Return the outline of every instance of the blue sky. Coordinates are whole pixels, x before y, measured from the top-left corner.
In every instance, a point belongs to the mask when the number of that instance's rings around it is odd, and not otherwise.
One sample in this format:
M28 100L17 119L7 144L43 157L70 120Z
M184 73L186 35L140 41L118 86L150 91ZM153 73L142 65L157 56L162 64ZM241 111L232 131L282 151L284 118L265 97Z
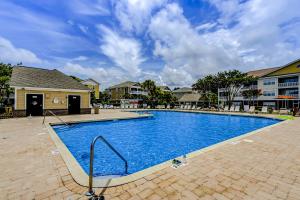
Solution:
M159 85L180 86L189 86L198 78L207 74L230 69L238 69L244 71L281 65L296 59L300 58L300 2L296 0L175 0L79 0L65 1L51 0L47 1L39 0L1 0L0 5L0 62L13 63L21 62L25 65L52 69L56 68L66 73L85 78L91 77L97 80L102 84L102 88L127 80L140 81L147 79L154 79Z

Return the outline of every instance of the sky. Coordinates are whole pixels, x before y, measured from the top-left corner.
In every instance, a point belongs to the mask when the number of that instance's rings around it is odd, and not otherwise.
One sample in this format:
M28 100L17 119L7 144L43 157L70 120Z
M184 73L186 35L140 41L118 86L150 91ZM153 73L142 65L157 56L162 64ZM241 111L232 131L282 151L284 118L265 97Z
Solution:
M190 86L198 79L208 74L224 70L237 69L244 72L256 69L279 66L300 58L300 0L294 0L126 0L74 0L70 1L54 0L0 0L0 62L16 64L22 61L22 65L51 69L55 68L67 74L77 76L81 78L92 78L100 82L102 89L126 80L139 81L150 79L155 80L158 85L167 85L171 87L177 87Z

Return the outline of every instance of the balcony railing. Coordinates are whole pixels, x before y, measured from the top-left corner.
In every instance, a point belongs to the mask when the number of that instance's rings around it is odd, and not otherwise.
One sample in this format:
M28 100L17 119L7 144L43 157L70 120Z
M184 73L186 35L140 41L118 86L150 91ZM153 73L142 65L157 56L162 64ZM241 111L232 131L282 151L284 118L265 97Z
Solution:
M245 86L241 89L244 90L254 90L258 89L258 86L256 85L253 85L249 86Z
M130 91L129 94L140 95L147 95L148 93L144 91Z
M296 85L296 88L299 84L299 82L289 82L285 83L278 83L278 87L295 87Z

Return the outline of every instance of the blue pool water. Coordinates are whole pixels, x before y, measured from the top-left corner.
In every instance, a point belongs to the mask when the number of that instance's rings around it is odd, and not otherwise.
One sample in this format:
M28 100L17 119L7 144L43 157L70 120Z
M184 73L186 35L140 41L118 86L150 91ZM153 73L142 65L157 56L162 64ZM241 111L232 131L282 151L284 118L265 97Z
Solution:
M183 155L220 142L249 132L264 127L280 122L274 119L221 115L159 111L153 111L154 118L133 119L112 121L83 123L75 124L69 128L65 126L52 126L58 135L85 171L87 174L89 171L89 160L90 144L94 137L102 134L128 162L128 173L130 174ZM95 147L94 176L105 175L124 175L125 169L124 164L121 159L114 154L106 145L99 141Z

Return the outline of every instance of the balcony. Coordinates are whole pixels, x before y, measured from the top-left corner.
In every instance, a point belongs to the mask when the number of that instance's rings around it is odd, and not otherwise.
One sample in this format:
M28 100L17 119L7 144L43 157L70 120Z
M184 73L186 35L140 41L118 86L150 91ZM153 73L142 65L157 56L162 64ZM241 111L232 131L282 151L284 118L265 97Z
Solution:
M290 94L282 95L283 94L277 96L279 97L276 98L281 99L298 99L299 97L299 95L297 94Z
M299 86L299 82L289 82L285 83L278 83L278 87L280 88L291 87L298 87Z
M144 91L130 91L129 94L136 95L148 95L148 93Z
M256 85L252 85L250 86L245 86L240 90L254 90L258 89L258 86Z

